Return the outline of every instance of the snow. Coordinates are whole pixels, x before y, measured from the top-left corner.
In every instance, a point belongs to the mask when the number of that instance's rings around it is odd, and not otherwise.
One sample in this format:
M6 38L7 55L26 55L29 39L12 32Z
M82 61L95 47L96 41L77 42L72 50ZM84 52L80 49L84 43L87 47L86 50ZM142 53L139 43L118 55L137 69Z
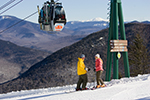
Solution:
M100 21L104 21L108 22L108 20L98 17L96 18L95 18L88 20L82 20L82 22L89 22Z
M107 26L107 24L105 23L103 24L95 24L92 26Z
M105 19L98 17L96 18L95 18L88 20L77 20L80 22L90 22L101 21L106 21L106 22L110 21Z
M0 16L0 21L6 19L11 19L11 17L6 15L2 16Z
M74 91L76 84L72 85L65 86L61 87L57 87L41 89L34 90L25 90L14 92L9 93L5 94L0 94L0 100L150 100L150 74L146 74L144 75L138 75L137 77L123 78L119 80L111 80L110 82L106 82L104 83L108 86L107 87L101 88L94 90L89 90L74 92L68 92L70 91ZM92 86L96 83L88 83L87 86L88 87Z
M11 17L6 15L1 17L3 18L1 19L11 19Z
M91 21L108 21L108 20L98 17L96 18L89 20Z

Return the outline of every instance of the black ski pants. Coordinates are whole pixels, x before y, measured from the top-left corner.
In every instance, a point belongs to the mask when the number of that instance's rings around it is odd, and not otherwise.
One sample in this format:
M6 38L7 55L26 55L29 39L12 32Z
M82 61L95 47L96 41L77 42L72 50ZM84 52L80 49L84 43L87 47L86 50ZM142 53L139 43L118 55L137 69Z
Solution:
M79 75L79 79L77 85L77 89L80 89L80 85L82 84L82 89L85 89L86 88L87 80L88 82L87 75L88 74L83 74L85 75Z

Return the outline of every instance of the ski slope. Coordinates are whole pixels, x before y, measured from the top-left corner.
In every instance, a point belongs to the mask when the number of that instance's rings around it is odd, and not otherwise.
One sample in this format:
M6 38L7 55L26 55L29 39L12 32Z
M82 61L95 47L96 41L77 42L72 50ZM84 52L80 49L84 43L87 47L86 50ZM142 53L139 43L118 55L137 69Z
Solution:
M0 94L0 100L150 100L150 74L147 74L143 75L138 75L137 77L123 78L119 80L113 80L109 82L105 82L105 83L107 86L108 87L101 88L94 90L89 90L74 92L68 92L70 91L74 91L76 84L67 86L50 88L33 90L26 90L4 94ZM88 82L87 87L92 87L95 83L89 83Z

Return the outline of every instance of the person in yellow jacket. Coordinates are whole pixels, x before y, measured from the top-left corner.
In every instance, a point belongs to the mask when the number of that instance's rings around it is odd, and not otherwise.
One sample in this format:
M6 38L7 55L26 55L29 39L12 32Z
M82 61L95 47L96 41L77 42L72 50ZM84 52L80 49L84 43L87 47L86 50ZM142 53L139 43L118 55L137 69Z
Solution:
M90 68L86 68L84 62L85 56L83 53L80 57L79 59L78 57L77 69L77 73L79 77L79 79L77 85L76 91L83 90L86 90L87 89L86 86L88 80L87 77L87 72L88 70L89 72ZM82 89L80 87L81 83L82 85Z

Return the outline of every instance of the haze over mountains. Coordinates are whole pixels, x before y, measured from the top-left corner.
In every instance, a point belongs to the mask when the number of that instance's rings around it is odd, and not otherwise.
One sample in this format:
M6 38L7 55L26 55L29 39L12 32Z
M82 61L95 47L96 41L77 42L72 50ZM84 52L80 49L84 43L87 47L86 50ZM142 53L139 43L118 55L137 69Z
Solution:
M108 27L108 21L101 18L95 18L90 20L84 21L71 21L67 22L63 31L59 32L47 32L40 30L39 25L40 24L32 23L27 21L23 21L13 16L10 16L6 15L4 16L0 16L0 39L4 40L9 41L18 45L21 46L32 48L39 50L41 50L46 51L51 53L56 51L62 48L70 45L80 40L90 34L94 32L95 32L99 31ZM149 23L149 21L146 21L142 23ZM51 33L53 34L48 34ZM18 23L19 22L21 23ZM17 23L19 24L16 24ZM15 24L17 25L14 25Z
M22 20L15 17L11 16L4 15L6 16L0 16L0 31L3 33L0 33L0 39L4 40L9 41L18 45L36 49L45 51L52 52L56 51L63 47L71 45L71 44L80 40L84 37L92 33L100 30L106 28L108 24L107 22L102 20L100 21L95 21L97 20L91 21L82 22L80 21L73 21L67 22L67 23L63 31L61 32L51 32L54 34L50 34L47 32L40 30L39 25L39 24L32 23L27 21L23 21L18 24L14 26L13 25L18 22ZM3 32L1 31L6 30ZM14 27L11 27L12 26ZM10 27L12 28L9 28Z

